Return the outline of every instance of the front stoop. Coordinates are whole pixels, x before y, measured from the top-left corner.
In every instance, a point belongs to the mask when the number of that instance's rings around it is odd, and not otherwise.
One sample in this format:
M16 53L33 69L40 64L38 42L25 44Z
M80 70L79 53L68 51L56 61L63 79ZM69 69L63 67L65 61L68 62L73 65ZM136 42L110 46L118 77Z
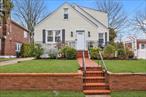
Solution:
M103 71L101 66L100 66L95 62L88 58L88 56L86 56L85 57L86 71L85 76L83 80L83 92L85 95L89 95L86 97L109 97L111 96L107 96L111 93L109 86L110 85L106 82L105 73ZM81 54L83 53L78 53L77 57L78 63L80 64L80 68L83 72L82 62L82 58L80 54ZM87 55L86 52L84 53ZM98 95L100 96L97 96Z

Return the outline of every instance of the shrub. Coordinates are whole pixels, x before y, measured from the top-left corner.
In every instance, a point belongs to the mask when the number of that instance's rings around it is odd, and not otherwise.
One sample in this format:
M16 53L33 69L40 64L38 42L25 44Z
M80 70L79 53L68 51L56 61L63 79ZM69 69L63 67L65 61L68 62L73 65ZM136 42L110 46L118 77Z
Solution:
M23 57L31 57L32 55L32 51L33 51L31 47L31 44L22 44L21 51L20 50L20 55Z
M76 57L76 50L74 48L68 47L65 52L65 55L67 59L75 59Z
M33 46L33 55L35 58L40 59L40 57L43 53L43 48L40 48L42 47L38 44L37 44Z
M75 59L76 55L76 50L73 48L66 46L61 49L60 50L61 56L64 58L71 59Z
M48 54L51 59L56 59L58 54L58 49L54 48L53 48L49 50L49 54Z
M115 57L115 49L116 51L115 47L110 44L108 44L104 49L104 58L109 59L111 59Z
M126 49L126 54L128 58L134 58L134 52L130 50L127 48Z
M126 53L124 49L125 48L121 48L119 49L118 50L118 59L127 59Z
M60 49L59 53L60 53L62 58L66 58L66 51L68 47L69 46L64 46L64 47Z
M99 53L100 49L101 48L95 48L97 47L93 48L90 48L90 53L91 59L99 59L100 57Z

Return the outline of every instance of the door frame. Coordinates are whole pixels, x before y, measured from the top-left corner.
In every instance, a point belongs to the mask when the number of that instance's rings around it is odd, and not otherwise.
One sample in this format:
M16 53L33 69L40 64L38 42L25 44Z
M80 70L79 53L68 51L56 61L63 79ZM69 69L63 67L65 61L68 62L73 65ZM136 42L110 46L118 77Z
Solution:
M85 34L85 30L76 30L76 48L78 51L82 51L86 50L86 39ZM77 36L79 32L82 32L84 37L84 48L82 49L78 49L77 46Z

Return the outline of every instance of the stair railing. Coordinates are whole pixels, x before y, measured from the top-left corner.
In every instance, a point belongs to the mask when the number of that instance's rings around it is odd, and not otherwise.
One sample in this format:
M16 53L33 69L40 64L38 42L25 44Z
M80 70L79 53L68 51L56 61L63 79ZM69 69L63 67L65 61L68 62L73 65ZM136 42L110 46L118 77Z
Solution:
M85 59L85 51L82 51L82 61L83 73L83 79L84 79L86 74L86 70Z
M99 50L99 55L101 60L101 64L99 61L99 63L102 67L105 74L105 80L107 84L108 82L108 77L107 68L102 55L100 51Z

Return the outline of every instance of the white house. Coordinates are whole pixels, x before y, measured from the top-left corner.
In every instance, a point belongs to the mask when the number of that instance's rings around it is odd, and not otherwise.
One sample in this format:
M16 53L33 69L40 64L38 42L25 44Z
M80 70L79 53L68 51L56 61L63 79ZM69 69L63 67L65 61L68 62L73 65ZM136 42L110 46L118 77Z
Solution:
M78 50L87 50L89 46L90 47L104 46L108 43L109 39L108 20L107 13L106 13L89 8L79 6L75 4L71 4L65 3L62 5L50 14L39 23L36 25L35 30L34 39L35 43L41 44L45 49L53 47L59 42L61 42L77 49Z
M129 38L125 39L124 43L126 47L127 47L132 51L133 51L136 58L141 59L146 59L146 39L138 39L134 37L127 37Z

